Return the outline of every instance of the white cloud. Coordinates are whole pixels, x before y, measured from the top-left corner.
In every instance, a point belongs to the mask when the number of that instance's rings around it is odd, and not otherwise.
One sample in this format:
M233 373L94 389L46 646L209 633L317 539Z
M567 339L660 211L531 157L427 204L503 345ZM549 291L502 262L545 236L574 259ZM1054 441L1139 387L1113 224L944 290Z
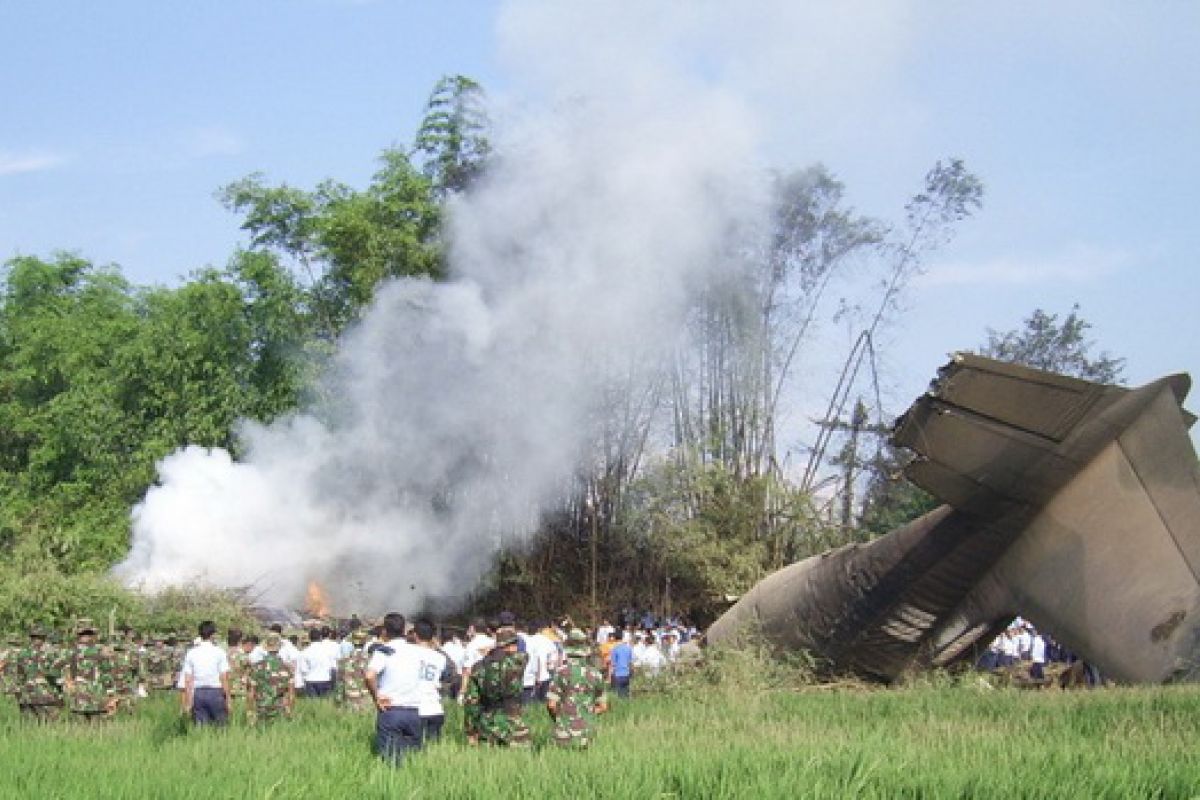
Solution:
M188 155L195 158L200 158L237 155L243 153L247 148L244 138L230 128L220 125L208 125L188 131L183 137L185 150Z
M0 151L0 176L43 171L55 168L68 161L66 155L45 151L33 151L22 153L18 153L7 151Z
M1085 244L1073 244L1056 253L1026 256L1002 256L974 262L959 261L936 264L914 282L919 286L1025 286L1056 282L1087 283L1118 273L1130 260L1129 254L1122 250L1113 250Z

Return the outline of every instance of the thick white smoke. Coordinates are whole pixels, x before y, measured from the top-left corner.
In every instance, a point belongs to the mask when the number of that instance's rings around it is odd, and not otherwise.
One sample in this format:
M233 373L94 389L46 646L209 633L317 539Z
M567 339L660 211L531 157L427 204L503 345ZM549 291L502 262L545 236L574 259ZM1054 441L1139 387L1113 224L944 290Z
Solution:
M186 447L161 462L159 483L133 511L133 549L118 571L128 582L149 588L197 579L228 586L254 586L272 602L295 605L313 578L326 585L340 610L412 609L428 599L461 596L472 589L495 553L499 535L519 535L535 526L538 511L579 461L607 366L624 367L676 342L689 290L728 258L731 231L753 229L762 184L753 114L734 94L682 63L634 5L600 19L576 6L516 3L501 14L501 36L527 91L509 98L497 117L496 165L482 188L450 209L451 282L399 281L383 286L366 316L345 338L326 379L337 408L330 423L302 414L269 426L245 425L245 458L237 463L225 451Z

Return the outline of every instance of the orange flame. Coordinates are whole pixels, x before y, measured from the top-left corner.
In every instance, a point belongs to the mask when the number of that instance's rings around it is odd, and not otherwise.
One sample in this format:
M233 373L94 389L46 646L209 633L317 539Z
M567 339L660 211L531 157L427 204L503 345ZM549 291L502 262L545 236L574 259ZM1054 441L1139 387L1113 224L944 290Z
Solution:
M312 580L308 584L305 607L307 612L312 615L319 618L327 618L330 614L330 605L327 593L323 587L316 581Z

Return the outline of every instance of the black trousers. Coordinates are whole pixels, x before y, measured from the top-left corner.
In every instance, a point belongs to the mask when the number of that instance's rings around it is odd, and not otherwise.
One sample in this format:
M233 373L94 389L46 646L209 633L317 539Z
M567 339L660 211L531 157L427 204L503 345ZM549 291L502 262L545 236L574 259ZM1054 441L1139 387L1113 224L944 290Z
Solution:
M217 688L198 688L193 691L192 714L193 721L198 725L211 724L226 724L228 717L228 710L223 689Z
M435 716L424 716L420 717L422 732L422 743L436 741L440 738L445 719L444 715L437 715Z
M419 749L422 743L422 723L416 707L394 707L377 714L376 739L377 750L380 756L398 766L407 751Z

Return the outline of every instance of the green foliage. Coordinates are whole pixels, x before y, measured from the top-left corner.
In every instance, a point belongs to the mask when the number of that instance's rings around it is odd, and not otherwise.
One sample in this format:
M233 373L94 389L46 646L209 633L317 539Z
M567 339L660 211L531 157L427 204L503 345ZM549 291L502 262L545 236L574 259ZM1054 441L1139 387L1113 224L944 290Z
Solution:
M233 448L235 423L243 417L268 418L295 406L303 378L291 354L301 341L291 326L298 316L292 284L269 259L242 255L229 272L206 270L178 288L135 289L113 268L101 268L70 254L48 261L23 256L7 263L0 300L0 552L12 563L33 571L51 565L68 573L104 569L124 555L128 542L129 510L153 480L155 462L184 444Z
M92 572L66 574L44 563L35 567L19 564L0 567L0 631L23 631L33 624L43 625L67 635L77 618L88 617L104 628L111 618L115 627L130 626L136 630L166 633L195 630L200 621L211 618L223 628L233 625L246 629L258 627L246 605L236 594L223 590L200 586L175 587L158 593L144 594L131 591L109 575Z
M424 157L423 172L431 181L439 194L464 191L482 175L490 150L488 135L490 124L486 111L486 100L482 86L461 74L442 77L435 86L427 103L425 115L417 133L413 152Z
M864 540L885 534L900 527L941 505L937 499L906 479L903 473L903 468L911 457L890 445L883 446L871 465L870 479L865 493L862 511L858 523L860 534Z
M1037 309L1025 320L1022 328L1002 333L989 329L987 343L980 350L980 355L1102 383L1120 383L1125 359L1112 357L1106 350L1093 358L1090 351L1095 343L1087 338L1087 332L1092 326L1079 315L1079 305L1075 304L1068 315L1059 324L1059 316Z
M367 190L360 191L334 181L326 181L310 192L285 185L266 186L261 175L255 173L222 189L219 196L227 208L243 215L242 229L249 232L254 255L287 258L308 282L307 290L301 293L294 282L286 287L287 292L302 302L314 320L318 334L331 342L373 298L376 286L385 278L412 276L438 277L443 270L439 245L440 213L430 180L414 169L404 151L390 148L381 155L381 165ZM278 288L285 277L280 273L271 284Z

